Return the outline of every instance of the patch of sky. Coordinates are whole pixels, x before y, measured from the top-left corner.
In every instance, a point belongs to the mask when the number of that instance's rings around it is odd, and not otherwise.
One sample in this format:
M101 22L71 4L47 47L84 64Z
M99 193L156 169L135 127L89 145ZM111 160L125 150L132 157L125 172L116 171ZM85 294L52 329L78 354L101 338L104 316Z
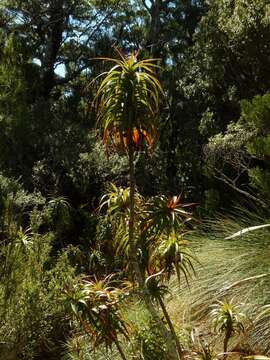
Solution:
M60 63L62 64L56 64L55 67L54 71L55 73L56 74L61 77L65 77L66 72L66 68L64 64Z
M41 66L41 62L38 58L34 58L33 61L33 63L39 65L37 66Z
M54 70L55 74L61 77L65 77L66 72L66 68L64 64L62 63L56 63L55 66ZM36 58L34 58L33 61L33 63L39 66L41 66L41 62L40 59Z

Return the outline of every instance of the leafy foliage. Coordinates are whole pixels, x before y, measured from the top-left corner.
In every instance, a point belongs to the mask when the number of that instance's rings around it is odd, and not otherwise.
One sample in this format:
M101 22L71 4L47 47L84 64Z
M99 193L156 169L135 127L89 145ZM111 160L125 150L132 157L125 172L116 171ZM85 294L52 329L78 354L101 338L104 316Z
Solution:
M66 296L66 301L72 312L75 317L84 330L90 337L93 343L93 347L95 348L104 343L107 348L111 348L114 343L116 345L121 354L122 350L119 344L118 339L119 334L124 335L128 340L128 331L124 321L121 317L119 305L119 301L125 296L127 296L127 289L121 289L113 286L114 283L111 275L101 280L83 280L72 287L65 290Z
M19 230L9 242L1 244L1 285L0 289L1 317L0 331L2 340L3 352L7 358L13 354L24 359L32 359L43 353L48 355L61 352L59 341L64 339L68 332L68 326L63 305L59 300L64 284L74 277L74 270L70 265L66 252L61 255L54 261L54 266L47 266L50 258L52 235L42 235Z
M244 314L239 311L238 307L231 302L222 302L218 301L213 307L211 311L211 315L213 318L213 325L215 329L220 332L224 332L229 329L232 334L236 332L243 332L244 328L243 324Z
M154 126L153 119L156 115L159 105L159 96L162 91L161 85L154 75L154 71L157 66L152 59L137 61L137 54L133 53L126 57L119 52L120 59L103 59L116 64L113 68L105 74L106 76L100 84L95 100L98 111L98 121L102 122L103 132L103 139L106 144L110 138L113 140L113 145L123 150L127 148L132 142L137 148L141 147L145 141L152 146L155 136L156 127Z

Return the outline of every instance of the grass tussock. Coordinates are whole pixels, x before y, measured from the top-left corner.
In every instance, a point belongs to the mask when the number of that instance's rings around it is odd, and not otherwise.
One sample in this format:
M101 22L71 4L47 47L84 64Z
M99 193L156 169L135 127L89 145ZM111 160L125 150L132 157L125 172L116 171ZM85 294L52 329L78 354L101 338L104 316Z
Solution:
M199 260L196 266L196 276L187 285L184 280L180 288L175 280L171 284L171 294L168 298L168 308L175 324L178 324L179 333L183 332L183 327L190 335L191 329L196 328L206 337L213 337L213 325L210 318L211 306L218 301L234 300L233 302L240 305L242 310L247 316L244 335L234 340L234 346L239 347L241 343L246 347L252 348L253 352L269 354L270 349L269 345L270 333L269 327L270 313L268 305L270 301L270 273L269 269L270 247L270 228L265 228L245 233L230 240L224 239L245 228L267 223L268 221L265 217L248 211L237 209L235 213L225 217L221 216L215 219L206 221L199 231L199 235L194 233L190 239L190 245ZM220 351L220 342L217 338L217 347Z

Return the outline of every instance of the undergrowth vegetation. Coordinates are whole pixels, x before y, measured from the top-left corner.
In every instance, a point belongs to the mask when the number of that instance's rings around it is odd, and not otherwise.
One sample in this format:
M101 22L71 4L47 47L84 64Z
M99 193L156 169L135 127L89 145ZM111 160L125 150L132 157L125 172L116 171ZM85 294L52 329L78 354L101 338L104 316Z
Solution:
M117 229L115 243L111 248L115 252L114 275L110 275L113 265L107 269L107 278L100 274L101 270L106 273L106 267L102 266L102 252L92 252L92 269L97 269L96 278L81 272L83 259L78 262L81 257L79 248L70 245L60 251L57 245L57 227L53 218L60 215L55 210L56 205L69 209L68 203L59 198L46 202L39 196L29 204L27 193L7 185L3 178L3 204L1 222L1 286L0 290L1 312L0 332L1 336L1 359L121 359L169 359L162 332L153 319L141 299L132 278L128 279L117 267L127 265L125 236L119 237L119 231L124 232L126 204L129 197L127 190L113 187L110 193L101 200L101 212L106 206L110 210L98 229L104 238L104 225L109 239ZM141 266L150 266L149 271L155 266L160 266L145 279L154 302L161 305L160 312L169 329L167 316L181 345L184 359L238 359L257 354L270 355L269 330L270 311L269 238L270 231L268 226L252 229L256 225L268 224L268 219L258 211L249 211L238 207L229 215L221 215L209 220L197 222L185 235L185 241L180 237L180 246L185 255L187 245L192 258L192 272L180 259L179 275L175 270L176 264L172 257L172 268L168 268L169 286L162 274L169 262L153 261L159 250L168 261L167 252L172 256L176 243L169 241L165 250L163 240L153 249L144 248ZM178 208L171 202L156 198L149 201L149 211L144 212L148 222L155 206L159 212L167 206ZM170 219L165 216L165 222L157 222L155 233L159 233ZM23 215L27 213L29 225L23 229ZM117 227L114 216L119 211L119 220L123 226ZM136 195L142 210L142 196ZM43 229L52 227L45 234ZM107 228L111 221L114 226Z

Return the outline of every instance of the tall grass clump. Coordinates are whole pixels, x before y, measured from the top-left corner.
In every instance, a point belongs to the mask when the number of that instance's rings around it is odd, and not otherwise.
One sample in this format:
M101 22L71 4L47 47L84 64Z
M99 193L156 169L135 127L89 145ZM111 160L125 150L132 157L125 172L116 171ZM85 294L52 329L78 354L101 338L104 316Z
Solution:
M200 329L202 336L214 337L210 316L212 306L219 302L232 301L240 307L247 316L245 332L232 340L231 349L244 347L249 348L253 352L269 354L270 324L269 308L270 298L270 273L269 269L270 247L270 228L266 227L253 230L240 231L248 228L270 223L266 215L260 211L253 211L238 207L230 214L217 216L213 219L204 221L195 234L189 236L190 247L199 259L199 264L196 264L196 278L190 281L189 286L181 286L180 291L176 281L171 284L172 295L168 300L168 306L171 316L176 322L181 323L188 329L195 327ZM221 341L217 340L219 351L223 350ZM181 313L177 312L177 305L181 304ZM231 235L238 233L235 237Z

